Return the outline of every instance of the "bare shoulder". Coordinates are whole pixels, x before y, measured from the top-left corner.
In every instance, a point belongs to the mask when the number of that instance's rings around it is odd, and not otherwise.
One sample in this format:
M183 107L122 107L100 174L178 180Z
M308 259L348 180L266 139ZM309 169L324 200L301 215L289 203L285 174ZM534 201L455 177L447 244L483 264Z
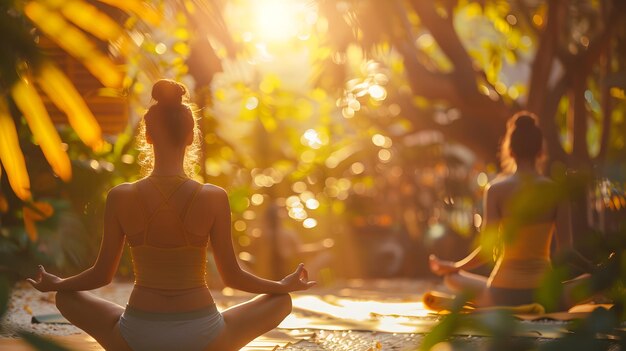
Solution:
M488 192L493 194L502 192L506 189L510 188L512 184L512 180L510 176L498 176L487 185L486 190Z
M134 183L121 183L110 189L107 196L107 201L123 201L127 199L133 191Z
M136 199L137 197L134 193L134 189L133 183L122 183L110 189L107 194L106 201L106 206L112 214L119 216L123 213L127 213L133 209L136 208L137 204Z
M216 185L208 183L198 183L201 187L198 195L203 198L211 202L228 200L228 196L226 190Z

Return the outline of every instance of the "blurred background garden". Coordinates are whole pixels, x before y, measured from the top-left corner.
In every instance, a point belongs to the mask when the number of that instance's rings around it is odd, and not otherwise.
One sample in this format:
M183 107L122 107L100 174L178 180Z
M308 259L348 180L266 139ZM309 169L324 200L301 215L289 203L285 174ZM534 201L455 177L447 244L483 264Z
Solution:
M537 114L546 137L548 156L543 166L545 174L567 186L577 247L591 259L599 259L623 247L626 206L626 7L622 0L439 0L210 0L143 1L137 0L1 0L0 5L0 161L0 283L4 302L11 284L33 274L37 263L65 276L92 265L101 239L103 203L110 187L141 178L134 142L138 124L149 103L151 84L161 77L185 82L200 113L204 143L196 180L217 184L228 191L233 214L233 238L242 266L267 278L280 278L302 259L323 287L350 278L431 278L426 260L431 252L450 259L462 258L475 243L482 220L481 198L485 186L499 174L498 147L507 119L522 108ZM133 281L130 259L126 253L118 273L119 279ZM209 263L213 288L221 288L213 263Z

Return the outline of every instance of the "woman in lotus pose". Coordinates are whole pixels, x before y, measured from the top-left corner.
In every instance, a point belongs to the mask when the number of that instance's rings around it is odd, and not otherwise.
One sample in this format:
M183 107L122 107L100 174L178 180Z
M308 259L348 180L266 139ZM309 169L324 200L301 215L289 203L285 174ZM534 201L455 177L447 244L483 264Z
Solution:
M184 350L188 351L215 350L237 350L258 336L276 327L291 311L290 292L307 289L316 283L309 280L302 264L292 273L280 281L266 280L240 269L231 242L231 214L226 192L217 186L199 183L189 178L196 159L201 139L194 113L188 103L188 91L182 84L169 80L160 80L153 87L152 96L156 102L145 114L139 138L143 153L143 163L150 175L136 182L122 184L110 190L106 203L102 244L95 265L79 274L65 279L48 273L40 265L38 277L28 280L39 291L56 291L56 306L69 321L92 336L107 350ZM86 291L104 286L111 282L119 263L125 240L129 243L134 265L135 284L126 308L99 298ZM206 255L210 244L219 272L225 284L233 288L262 295L222 312L218 311L205 281Z
M549 195L556 195L556 185L550 180L539 173L537 163L543 152L543 137L535 116L526 112L521 112L512 117L508 124L502 147L503 167L512 171L510 175L492 182L486 189L484 199L483 235L499 237L503 248L489 277L467 272L485 263L485 257L491 256L491 252L485 252L485 248L480 246L465 258L457 262L445 261L431 254L429 261L431 271L444 277L444 283L455 292L469 292L476 297L477 305L520 305L535 302L534 292L539 286L545 274L551 267L550 253L552 237L555 236L557 250L564 252L573 249L569 220L568 206ZM573 301L567 298L571 289L585 280L586 274L565 284L564 305L571 305Z

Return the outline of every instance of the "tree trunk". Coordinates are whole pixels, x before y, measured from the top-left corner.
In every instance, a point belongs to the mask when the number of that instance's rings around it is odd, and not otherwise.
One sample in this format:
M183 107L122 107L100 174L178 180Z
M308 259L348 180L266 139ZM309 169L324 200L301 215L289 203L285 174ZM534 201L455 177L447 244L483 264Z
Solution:
M543 108L539 116L539 124L544 134L548 154L547 165L549 170L553 164L558 163L562 164L564 167L568 162L568 156L561 144L561 137L555 119L560 101L565 93L567 88L567 82L565 78L561 78L548 94L546 96L543 104Z
M571 86L569 94L568 127L571 145L572 145L572 153L571 166L578 168L589 166L590 159L589 154L587 138L588 123L587 118L587 111L585 102L586 76L581 74L571 74Z
M548 3L548 12L546 20L546 24L541 34L537 51L532 66L529 88L528 102L526 108L533 113L538 114L540 118L552 118L555 116L543 116L543 102L548 90L548 82L554 63L559 45L559 40L560 30L563 26L565 20L568 2L567 0L555 0Z

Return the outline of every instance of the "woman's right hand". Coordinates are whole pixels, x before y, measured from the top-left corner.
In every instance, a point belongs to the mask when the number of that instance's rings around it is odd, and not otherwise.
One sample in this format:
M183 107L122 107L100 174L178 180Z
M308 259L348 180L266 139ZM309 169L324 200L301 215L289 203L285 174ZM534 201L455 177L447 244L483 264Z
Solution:
M443 260L439 259L436 255L432 254L429 257L429 265L430 269L434 274L442 276L445 275L457 272L460 270L456 267L455 262Z
M287 276L281 280L281 284L285 288L285 292L290 292L297 291L306 290L315 285L318 282L308 280L308 271L304 268L304 264L300 263L295 271Z
M39 264L37 275L35 279L29 278L27 280L33 287L41 292L57 291L58 287L57 288L58 283L62 281L62 279L53 274L46 272L43 266Z

